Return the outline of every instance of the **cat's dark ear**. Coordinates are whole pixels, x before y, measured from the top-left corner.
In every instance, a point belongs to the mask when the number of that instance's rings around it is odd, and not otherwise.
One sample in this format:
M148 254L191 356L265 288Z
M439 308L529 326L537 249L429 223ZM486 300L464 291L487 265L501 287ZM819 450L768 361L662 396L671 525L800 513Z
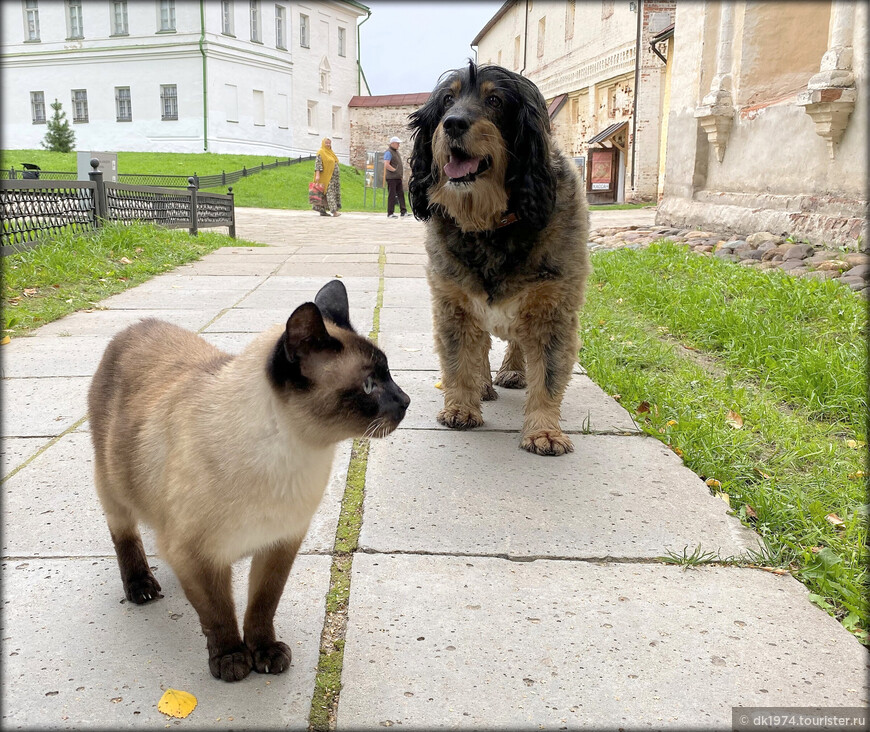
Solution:
M323 286L315 297L315 302L324 317L330 320L340 327L351 331L356 332L349 320L349 303L346 288L340 280L335 279Z
M327 350L341 350L341 343L336 339L331 337L327 332L320 309L315 303L308 302L301 305L288 318L285 329L284 347L289 360L293 360L300 355L316 351Z

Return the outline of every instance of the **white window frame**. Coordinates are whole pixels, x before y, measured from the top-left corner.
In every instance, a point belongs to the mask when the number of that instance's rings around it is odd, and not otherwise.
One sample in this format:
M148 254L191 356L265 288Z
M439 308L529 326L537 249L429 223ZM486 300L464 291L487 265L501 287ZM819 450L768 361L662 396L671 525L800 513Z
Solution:
M321 93L327 94L331 93L331 66L326 56L324 56L319 67L319 89Z
M160 84L161 113L161 121L174 121L178 120L178 96L176 84ZM167 108L169 108L169 114L167 114Z
M277 4L275 6L275 30L276 36L275 40L276 48L283 50L287 50L287 43L286 20L287 15L285 6Z
M300 46L306 48L310 48L310 19L308 15L300 13L299 19L300 35Z
M260 0L250 0L249 5L250 31L250 38L251 42L263 44L262 36L261 21Z
M253 123L254 126L265 126L266 122L265 101L265 94L264 90L252 89L252 106L251 110Z
M24 0L24 13L25 35L25 42L40 42L39 12L38 5L38 0Z
M160 0L158 11L158 32L165 33L176 32L176 15L175 0Z
M72 120L74 124L89 123L87 89L75 89L71 90L72 108Z
M132 109L131 90L129 86L124 87L115 87L116 122L132 122Z
M279 129L289 129L289 98L287 94L278 92L277 95L277 125Z
M222 34L228 36L235 37L234 30L234 13L233 0L222 0Z
M67 40L84 39L83 28L82 4L81 0L66 0L66 9L67 29L68 33Z
M347 57L347 34L345 28L338 26L338 57Z
M238 100L238 88L235 84L224 84L226 100L226 122L239 123Z
M343 113L343 107L334 105L332 107L332 137L340 139L342 137Z
M113 0L110 7L111 17L111 36L125 36L129 35L128 13L128 5L127 0Z
M30 91L31 104L32 122L34 124L46 124L46 111L44 91ZM41 116L40 113L40 107L41 109Z
M318 134L317 123L317 102L312 100L308 100L307 105L307 126L309 134Z

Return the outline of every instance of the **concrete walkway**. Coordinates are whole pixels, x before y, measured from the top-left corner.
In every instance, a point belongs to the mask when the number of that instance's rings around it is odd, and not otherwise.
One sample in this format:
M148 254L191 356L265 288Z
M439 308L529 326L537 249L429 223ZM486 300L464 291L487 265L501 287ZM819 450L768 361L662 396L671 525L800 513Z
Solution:
M383 276L380 340L396 381L413 399L406 420L392 437L371 444L360 547L354 561L337 728L597 729L670 728L730 729L734 706L866 706L868 654L838 623L808 601L806 588L792 578L758 570L720 566L686 570L654 561L686 547L738 556L756 540L673 452L638 431L629 414L577 369L562 411L577 450L563 458L540 458L518 449L523 394L501 390L498 402L484 404L485 427L471 432L452 432L436 425L438 366L432 347L422 223L360 213L327 219L305 212L238 210L238 236L271 246L226 248L101 303L101 309L71 315L3 347L2 728L164 727L306 729L314 685L333 545L350 454L349 444L340 449L332 481L292 573L278 613L277 632L293 649L293 668L281 676L252 675L231 685L211 678L198 621L167 564L153 558L166 599L140 608L125 602L112 546L93 486L85 393L102 352L114 332L145 316L157 316L196 331L228 351L237 352L259 331L285 318L330 278L340 275L349 289L352 320L360 332L370 331ZM170 722L155 707L166 687L190 691L200 702L188 719ZM653 211L595 213L592 226L651 223ZM236 569L237 605L245 600L246 571Z

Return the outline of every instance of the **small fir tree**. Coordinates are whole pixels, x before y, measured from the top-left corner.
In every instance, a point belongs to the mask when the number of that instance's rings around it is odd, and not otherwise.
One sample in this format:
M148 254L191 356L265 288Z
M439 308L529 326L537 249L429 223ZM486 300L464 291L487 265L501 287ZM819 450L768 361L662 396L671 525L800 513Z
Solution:
M75 143L75 133L70 127L69 121L66 118L66 114L62 111L62 104L57 99L50 105L54 113L52 117L47 123L47 131L45 138L42 142L42 146L50 151L59 152L69 152L73 150Z

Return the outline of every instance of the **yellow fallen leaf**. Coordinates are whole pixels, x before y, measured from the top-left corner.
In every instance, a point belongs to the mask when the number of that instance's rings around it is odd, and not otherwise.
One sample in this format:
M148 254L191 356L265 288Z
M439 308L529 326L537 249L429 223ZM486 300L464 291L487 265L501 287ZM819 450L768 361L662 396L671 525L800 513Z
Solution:
M848 478L852 480L859 479L865 477L866 474L865 471L857 471L857 472L849 474L848 473Z
M722 492L717 494L717 498L718 497L722 500L730 507L730 498L729 494Z
M844 521L835 513L830 513L825 517L828 522L837 527L844 526Z
M439 380L435 382L434 386L438 389L443 389L442 381L440 380Z
M11 339L8 335L3 337L0 341L0 345L5 345L11 342Z
M717 489L721 487L721 482L713 478L711 478L706 480L706 485L712 488L717 488Z
M197 699L191 694L183 691L167 688L158 703L158 710L166 715L178 718L185 718L194 710L197 705Z
M684 453L683 452L680 448L672 445L669 445L669 446L675 454L681 457L682 457Z
M726 423L730 425L733 429L742 429L743 425L743 419L739 413L729 410L728 414L726 418Z
M866 443L862 441L858 441L851 439L846 441L846 446L852 449L857 449L861 447L864 447Z
M673 426L677 424L678 423L674 420L668 420L667 423L668 426Z

